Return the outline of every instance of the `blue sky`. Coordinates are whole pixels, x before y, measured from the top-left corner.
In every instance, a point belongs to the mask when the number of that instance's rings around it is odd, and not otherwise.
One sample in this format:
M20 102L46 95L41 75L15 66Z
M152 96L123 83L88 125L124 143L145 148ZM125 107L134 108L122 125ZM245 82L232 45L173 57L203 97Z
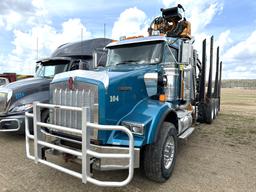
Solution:
M201 46L201 41L205 38L209 39L212 34L215 36L215 45L221 46L221 57L224 67L222 76L226 79L251 79L256 78L256 2L249 0L238 1L232 0L134 0L127 1L115 0L96 0L92 1L86 0L55 0L0 0L0 73L5 72L14 72L26 74L32 74L34 70L37 57L37 39L38 41L38 50L39 58L48 57L60 44L81 40L81 30L83 33L83 39L85 39L103 36L103 27L106 23L106 37L118 39L121 35L138 35L142 34L146 35L146 31L152 19L156 16L160 14L160 8L174 6L181 2L186 10L186 17L192 22L192 34L195 38L195 46L200 52Z

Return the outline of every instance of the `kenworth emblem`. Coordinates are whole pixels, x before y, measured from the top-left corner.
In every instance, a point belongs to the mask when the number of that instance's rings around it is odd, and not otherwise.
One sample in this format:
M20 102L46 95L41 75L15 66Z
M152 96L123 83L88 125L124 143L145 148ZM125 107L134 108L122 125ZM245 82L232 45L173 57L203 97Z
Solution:
M74 82L73 77L70 77L68 80L67 85L68 83L68 88L69 90L73 90L74 88Z

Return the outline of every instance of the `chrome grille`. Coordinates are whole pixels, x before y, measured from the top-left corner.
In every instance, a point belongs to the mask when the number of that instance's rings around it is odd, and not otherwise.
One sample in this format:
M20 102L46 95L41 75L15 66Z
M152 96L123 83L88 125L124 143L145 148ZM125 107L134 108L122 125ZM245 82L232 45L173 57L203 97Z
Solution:
M53 92L52 93L52 104L67 106L80 107L87 107L89 108L89 112L87 117L88 121L95 123L98 123L98 90L97 86L84 84L80 84L76 86L74 90L72 90L64 89L63 83L62 86L56 86L53 90L53 86L52 88ZM50 122L53 124L72 128L76 129L80 129L82 128L81 121L82 123L81 112L71 111L56 109L52 111L50 111ZM92 138L96 139L97 137L97 131L95 130L92 134Z
M82 90L84 91L74 90L61 90L55 89L53 93L53 104L60 105L78 107L88 107L89 109L93 109L93 101L92 101L94 97L92 92L90 90L88 91ZM64 110L56 109L53 115L53 123L58 125L75 128L77 129L81 129L81 112L73 112ZM91 112L88 115L87 119L88 119L93 122L93 115L92 110L88 110Z

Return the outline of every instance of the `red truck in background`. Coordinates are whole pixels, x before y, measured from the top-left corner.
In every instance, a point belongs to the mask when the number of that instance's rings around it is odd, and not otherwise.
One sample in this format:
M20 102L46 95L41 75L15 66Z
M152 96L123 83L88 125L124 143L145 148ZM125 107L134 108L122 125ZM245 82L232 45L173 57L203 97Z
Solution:
M16 81L17 79L16 73L2 73L4 74L0 74L0 77L8 79L8 80L10 83Z
M32 75L19 75L15 73L2 73L4 74L0 74L0 86L2 86L15 81L27 78L30 78L34 76Z

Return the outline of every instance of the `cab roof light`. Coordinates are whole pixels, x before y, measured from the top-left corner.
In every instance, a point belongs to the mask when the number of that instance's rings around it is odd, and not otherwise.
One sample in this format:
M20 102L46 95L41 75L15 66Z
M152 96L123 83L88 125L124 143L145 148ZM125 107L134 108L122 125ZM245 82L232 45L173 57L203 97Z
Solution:
M140 36L131 36L127 37L125 36L121 36L119 39L120 41L125 40L127 40L139 38L143 38L145 36L141 35L138 35Z

